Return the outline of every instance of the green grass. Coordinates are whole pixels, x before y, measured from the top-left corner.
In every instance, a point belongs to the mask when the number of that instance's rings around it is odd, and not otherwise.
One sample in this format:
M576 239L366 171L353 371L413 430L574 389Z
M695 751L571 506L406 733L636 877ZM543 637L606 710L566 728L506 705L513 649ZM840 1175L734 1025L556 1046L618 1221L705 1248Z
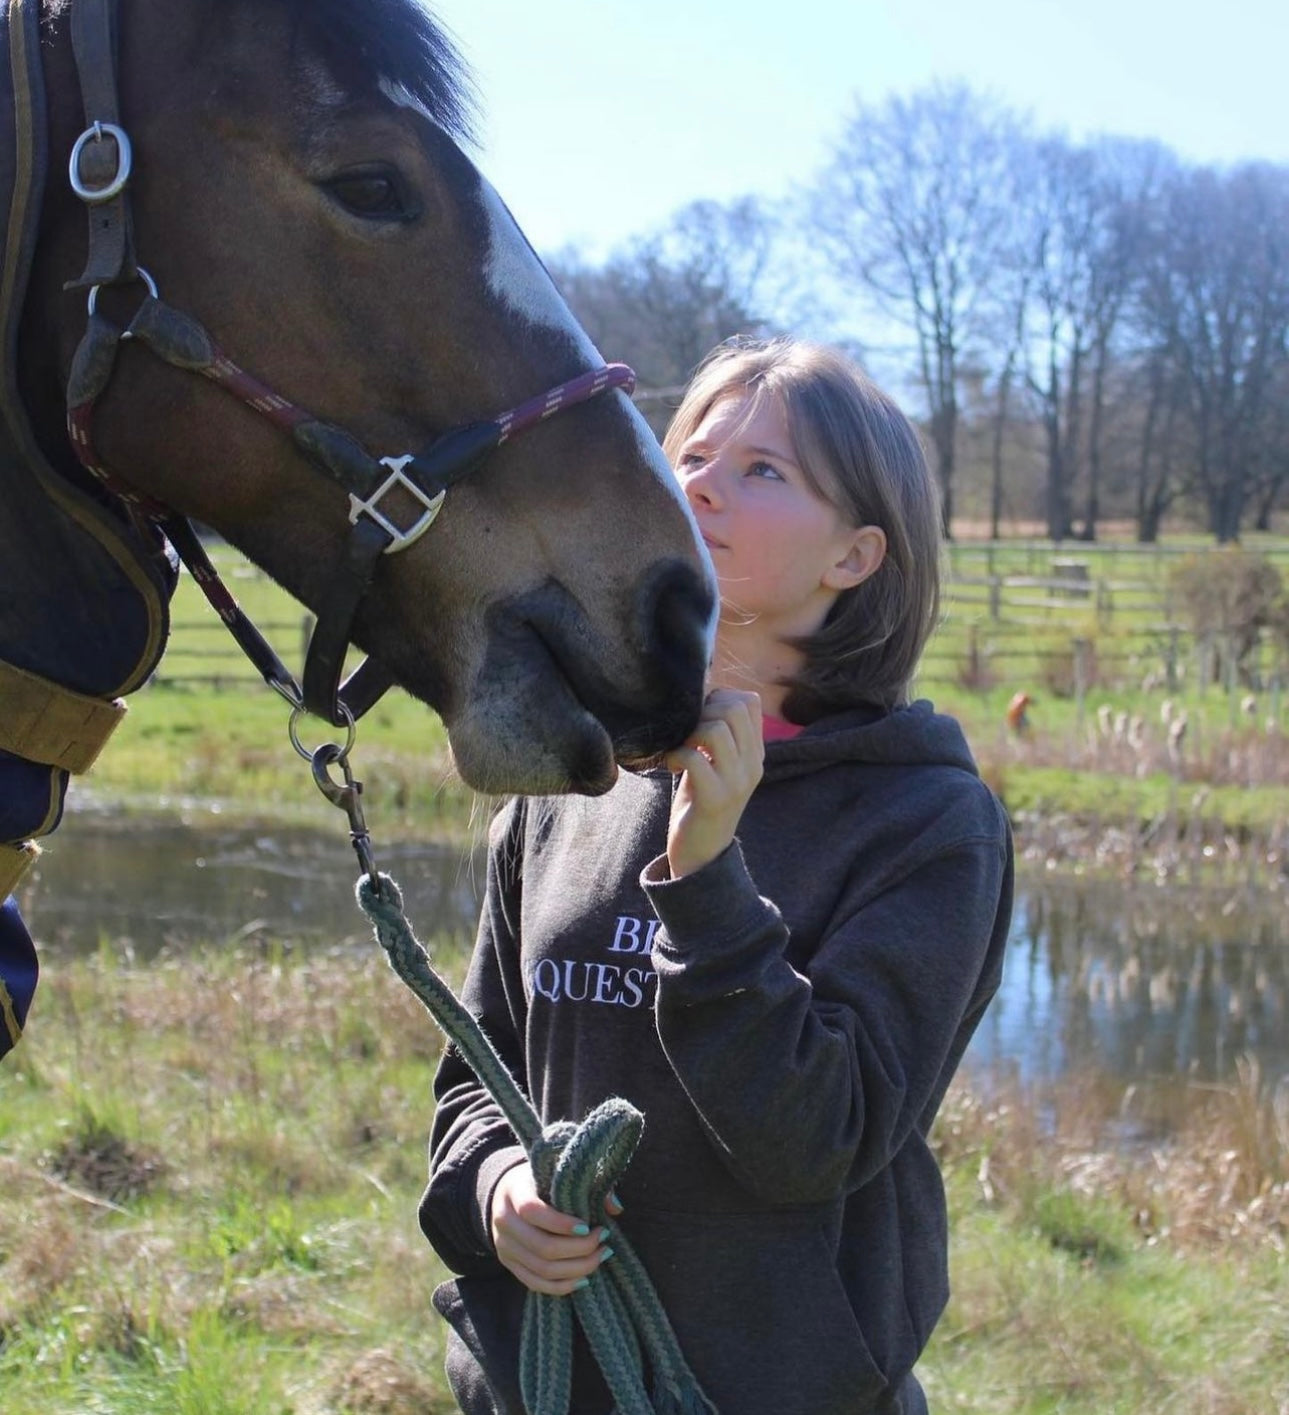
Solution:
M258 679L189 576L182 575L172 604L172 637L156 679L129 699L129 712L83 783L91 795L118 808L151 811L193 799L221 804L223 814L334 823L336 814L313 784L309 764L296 753L289 736L290 707ZM364 785L364 807L387 829L422 838L460 834L478 810L477 796L456 777L441 722L427 707L393 689L362 720L350 764ZM243 606L275 643L284 660L298 672L302 661L302 612L284 591L227 547L216 550L214 560ZM305 748L345 738L323 721L306 716L299 721L298 734Z
M1284 1334L1283 1266L1270 1258L1195 1261L1188 1256L1135 1245L1113 1262L1082 1258L1049 1243L1043 1234L1021 1232L1006 1222L975 1214L959 1221L954 1262L957 1291L923 1366L925 1381L934 1410L1049 1415L1096 1411L1101 1415L1159 1415L1282 1411L1289 1396L1289 1351Z
M938 689L1027 691L1041 701L1041 720L1061 726L1077 708L1080 677L1090 707L1104 701L1153 720L1164 697L1235 724L1252 685L1225 671L1219 657L1223 636L1197 641L1191 631L1185 595L1173 585L1172 574L1189 558L1211 555L1213 588L1236 594L1228 554L1193 540L1175 540L1156 548L1112 544L1056 547L1044 542L990 546L957 543L950 549L945 621L923 665L925 678ZM1270 714L1289 729L1289 643L1268 625L1245 667L1261 681L1254 690L1260 721ZM1253 537L1242 551L1267 558L1289 583L1289 538ZM1085 594L1050 583L1061 558L1080 560L1088 569ZM1076 673L1076 655L1081 657L1081 675Z
M0 1067L0 1383L6 1415L445 1415L453 1409L441 1372L443 1332L427 1301L443 1270L415 1228L438 1034L373 951L212 950L139 967L107 949L85 960L47 960L39 1023ZM1202 1091L1157 1109L1151 1155L1138 1157L1107 1141L1125 1099L1109 1084L1076 1077L1046 1094L956 1084L936 1132L952 1212L954 1297L921 1368L935 1409L993 1415L1265 1414L1289 1409L1289 1279L1283 1247L1289 1216L1289 1141L1252 1083ZM465 954L453 951L441 963L456 983Z
M46 958L36 1027L0 1068L0 1406L6 1415L448 1415L440 1329L427 1295L443 1273L414 1226L439 1040L431 1022L372 952L297 955L290 948L243 945L135 966L108 950L82 961ZM1254 1082L1159 1102L1162 1116L1150 1153L1124 1152L1114 1132L1127 1097L1097 1080L1076 1076L1053 1095L955 1086L938 1127L954 1231L954 1297L922 1367L934 1409L980 1415L1286 1415L1289 1412L1289 1132ZM1020 844L1091 856L1116 822L1155 869L1168 851L1230 858L1230 841L1284 841L1286 780L1275 736L1222 690L1179 684L1175 703L1187 708L1188 753L1167 760L1160 711L1168 685L1145 686L1159 653L1125 591L1110 616L1043 614L1043 623L990 627L952 598L926 688L959 717L1020 827ZM126 810L174 809L188 798L219 802L230 813L344 828L286 739L287 708L272 693L248 680L234 648L183 583L162 680L137 694L86 788ZM377 844L393 835L462 838L482 804L453 777L443 732L433 713L396 692L361 723L353 761ZM267 580L226 559L242 601L273 633L289 662L299 615ZM1073 637L1094 637L1100 678L1079 703L1065 688ZM1030 734L1015 738L1003 722L1007 701L1019 687L1036 696ZM1103 730L1099 708L1140 720L1145 752ZM966 683L971 615L993 682ZM1043 574L1046 549L1015 547L1015 574ZM201 672L225 683L185 686L173 676ZM454 981L464 957L450 953L446 971Z
M169 685L163 682L146 687L130 700L129 712L82 785L91 798L118 808L143 812L172 809L190 800L220 803L224 819L239 816L334 825L344 821L314 785L309 764L299 756L288 738L289 707L275 693L250 684L223 690ZM459 837L478 813L481 800L455 775L441 722L427 708L394 689L362 720L351 756L351 768L364 785L363 802L370 821L407 839ZM305 748L345 739L325 722L305 716L296 732Z
M1142 778L1126 778L1066 768L1037 766L1005 775L1004 794L1012 811L1029 815L1065 813L1085 817L1148 821L1173 817L1180 823L1195 822L1251 834L1268 832L1286 823L1286 798L1283 786L1198 788L1179 785L1173 778L1158 772Z
M1286 825L1282 789L1289 785L1289 682L1271 675L1249 704L1243 684L1199 681L1195 645L1160 625L1160 606L1175 552L1202 542L1177 541L1152 556L1129 546L1055 547L1037 541L990 548L961 543L953 547L944 626L932 641L918 689L961 720L987 775L1014 813L1066 814L1149 829L1167 816L1221 822L1237 832L1272 833ZM175 594L173 636L156 681L132 697L130 713L86 781L90 792L118 807L149 810L190 799L220 802L224 813L336 823L287 738L287 707L258 681L187 576ZM373 831L423 837L464 836L486 807L455 777L442 725L430 710L394 690L360 723L352 761ZM1060 553L1088 558L1099 582L1116 587L1110 607L1101 593L1081 607L1059 599L1043 610L1021 610L1007 597L997 621L962 578L983 573L1045 575ZM284 592L226 548L214 557L249 612L271 633L287 662L299 662L302 614ZM1028 736L1018 740L1004 725L1007 703L1021 689L1034 697ZM1162 711L1185 712L1189 729L1174 760ZM1073 658L1077 638L1087 641L1084 689L1077 692ZM324 724L305 718L300 729L307 746L332 736ZM1289 542L1282 538L1258 546L1289 568ZM1261 664L1269 676L1278 671L1269 640Z
M1289 1409L1289 1277L1279 1225L1288 1205L1289 1133L1271 1153L1257 1136L1246 1107L1255 1090L1250 1081L1208 1097L1165 1091L1157 1101L1174 1115L1145 1154L1106 1141L1126 1097L1100 1078L1071 1077L1044 1095L1001 1089L988 1102L958 1083L936 1128L950 1201L954 1295L922 1367L935 1409L987 1412L1112 1412L1279 1412ZM1245 1226L1256 1212L1272 1223Z
M87 1411L257 1415L261 1412L451 1410L440 1375L441 1334L428 1311L429 1287L441 1274L414 1226L438 1033L372 946L372 955L305 959L214 953L134 969L107 952L75 964L46 964L40 1023L0 1071L5 1126L0 1141L0 1382L6 1415ZM402 1404L379 1403L400 1390Z

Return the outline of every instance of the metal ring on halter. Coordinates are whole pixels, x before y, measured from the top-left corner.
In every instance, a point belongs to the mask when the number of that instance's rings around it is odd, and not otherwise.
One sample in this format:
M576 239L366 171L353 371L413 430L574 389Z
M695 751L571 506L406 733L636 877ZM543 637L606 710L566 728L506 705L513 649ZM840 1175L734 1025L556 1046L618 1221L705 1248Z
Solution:
M150 273L140 266L136 268L136 276L147 288L149 294L154 300L158 298L158 288ZM96 308L98 293L102 286L95 284L89 289L87 304L87 311L90 316L94 315ZM123 340L131 337L127 329L121 336Z
M95 121L76 139L69 161L69 178L72 189L80 199L91 205L110 200L122 192L130 179L132 167L132 147L127 134L117 125ZM117 145L117 169L112 179L106 186L90 188L82 181L79 171L80 158L87 143L91 141L102 141L105 136L113 138Z
M290 715L288 731L291 742L298 755L306 761L313 762L316 753L305 748L300 741L297 730L298 719L308 711L302 706L293 707ZM345 718L347 737L344 747L338 750L336 761L342 764L346 761L356 739L356 725L353 715L343 701L336 704Z

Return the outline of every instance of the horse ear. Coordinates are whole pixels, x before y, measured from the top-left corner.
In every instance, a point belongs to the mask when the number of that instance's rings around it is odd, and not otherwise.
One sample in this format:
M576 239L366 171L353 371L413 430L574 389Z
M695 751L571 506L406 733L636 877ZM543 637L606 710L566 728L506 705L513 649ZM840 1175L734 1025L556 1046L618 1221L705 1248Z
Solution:
M825 570L822 580L823 586L840 592L853 588L874 574L884 560L887 546L885 533L879 526L862 526L854 531L849 545L844 556Z

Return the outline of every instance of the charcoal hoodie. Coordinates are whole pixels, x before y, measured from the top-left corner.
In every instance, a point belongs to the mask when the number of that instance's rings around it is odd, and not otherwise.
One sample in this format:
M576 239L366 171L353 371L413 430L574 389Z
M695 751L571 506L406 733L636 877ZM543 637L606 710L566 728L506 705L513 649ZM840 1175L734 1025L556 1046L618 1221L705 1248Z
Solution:
M643 1140L618 1188L624 1229L649 1271L691 1366L721 1415L854 1415L902 1409L900 1393L948 1298L945 1192L926 1135L971 1035L999 983L1011 907L1012 849L1003 809L981 781L957 723L920 703L882 715L860 709L816 722L795 738L767 743L764 776L744 811L735 843L711 863L678 881L668 878L664 848L674 782L668 773L625 774L605 797L511 802L492 822L486 897L463 998L546 1120L579 1119L608 1096L626 1096L646 1115ZM486 1226L492 1192L501 1175L524 1157L499 1112L451 1046L437 1075L429 1184L419 1209L423 1231L457 1279L437 1289L434 1306L450 1321L448 1376L468 1415L521 1415L516 1369L523 1288L497 1262ZM608 1415L610 1403L583 1348L573 1403L578 1415Z

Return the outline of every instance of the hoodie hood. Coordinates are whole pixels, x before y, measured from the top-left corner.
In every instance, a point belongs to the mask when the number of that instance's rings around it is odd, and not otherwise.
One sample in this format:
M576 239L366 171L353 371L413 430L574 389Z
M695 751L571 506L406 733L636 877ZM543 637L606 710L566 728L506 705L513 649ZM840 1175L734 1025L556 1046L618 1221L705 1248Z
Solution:
M859 708L819 720L793 738L766 743L765 780L783 780L817 771L844 761L885 766L948 766L978 777L978 769L959 724L954 719L936 712L929 701L924 700L887 712L870 708Z

